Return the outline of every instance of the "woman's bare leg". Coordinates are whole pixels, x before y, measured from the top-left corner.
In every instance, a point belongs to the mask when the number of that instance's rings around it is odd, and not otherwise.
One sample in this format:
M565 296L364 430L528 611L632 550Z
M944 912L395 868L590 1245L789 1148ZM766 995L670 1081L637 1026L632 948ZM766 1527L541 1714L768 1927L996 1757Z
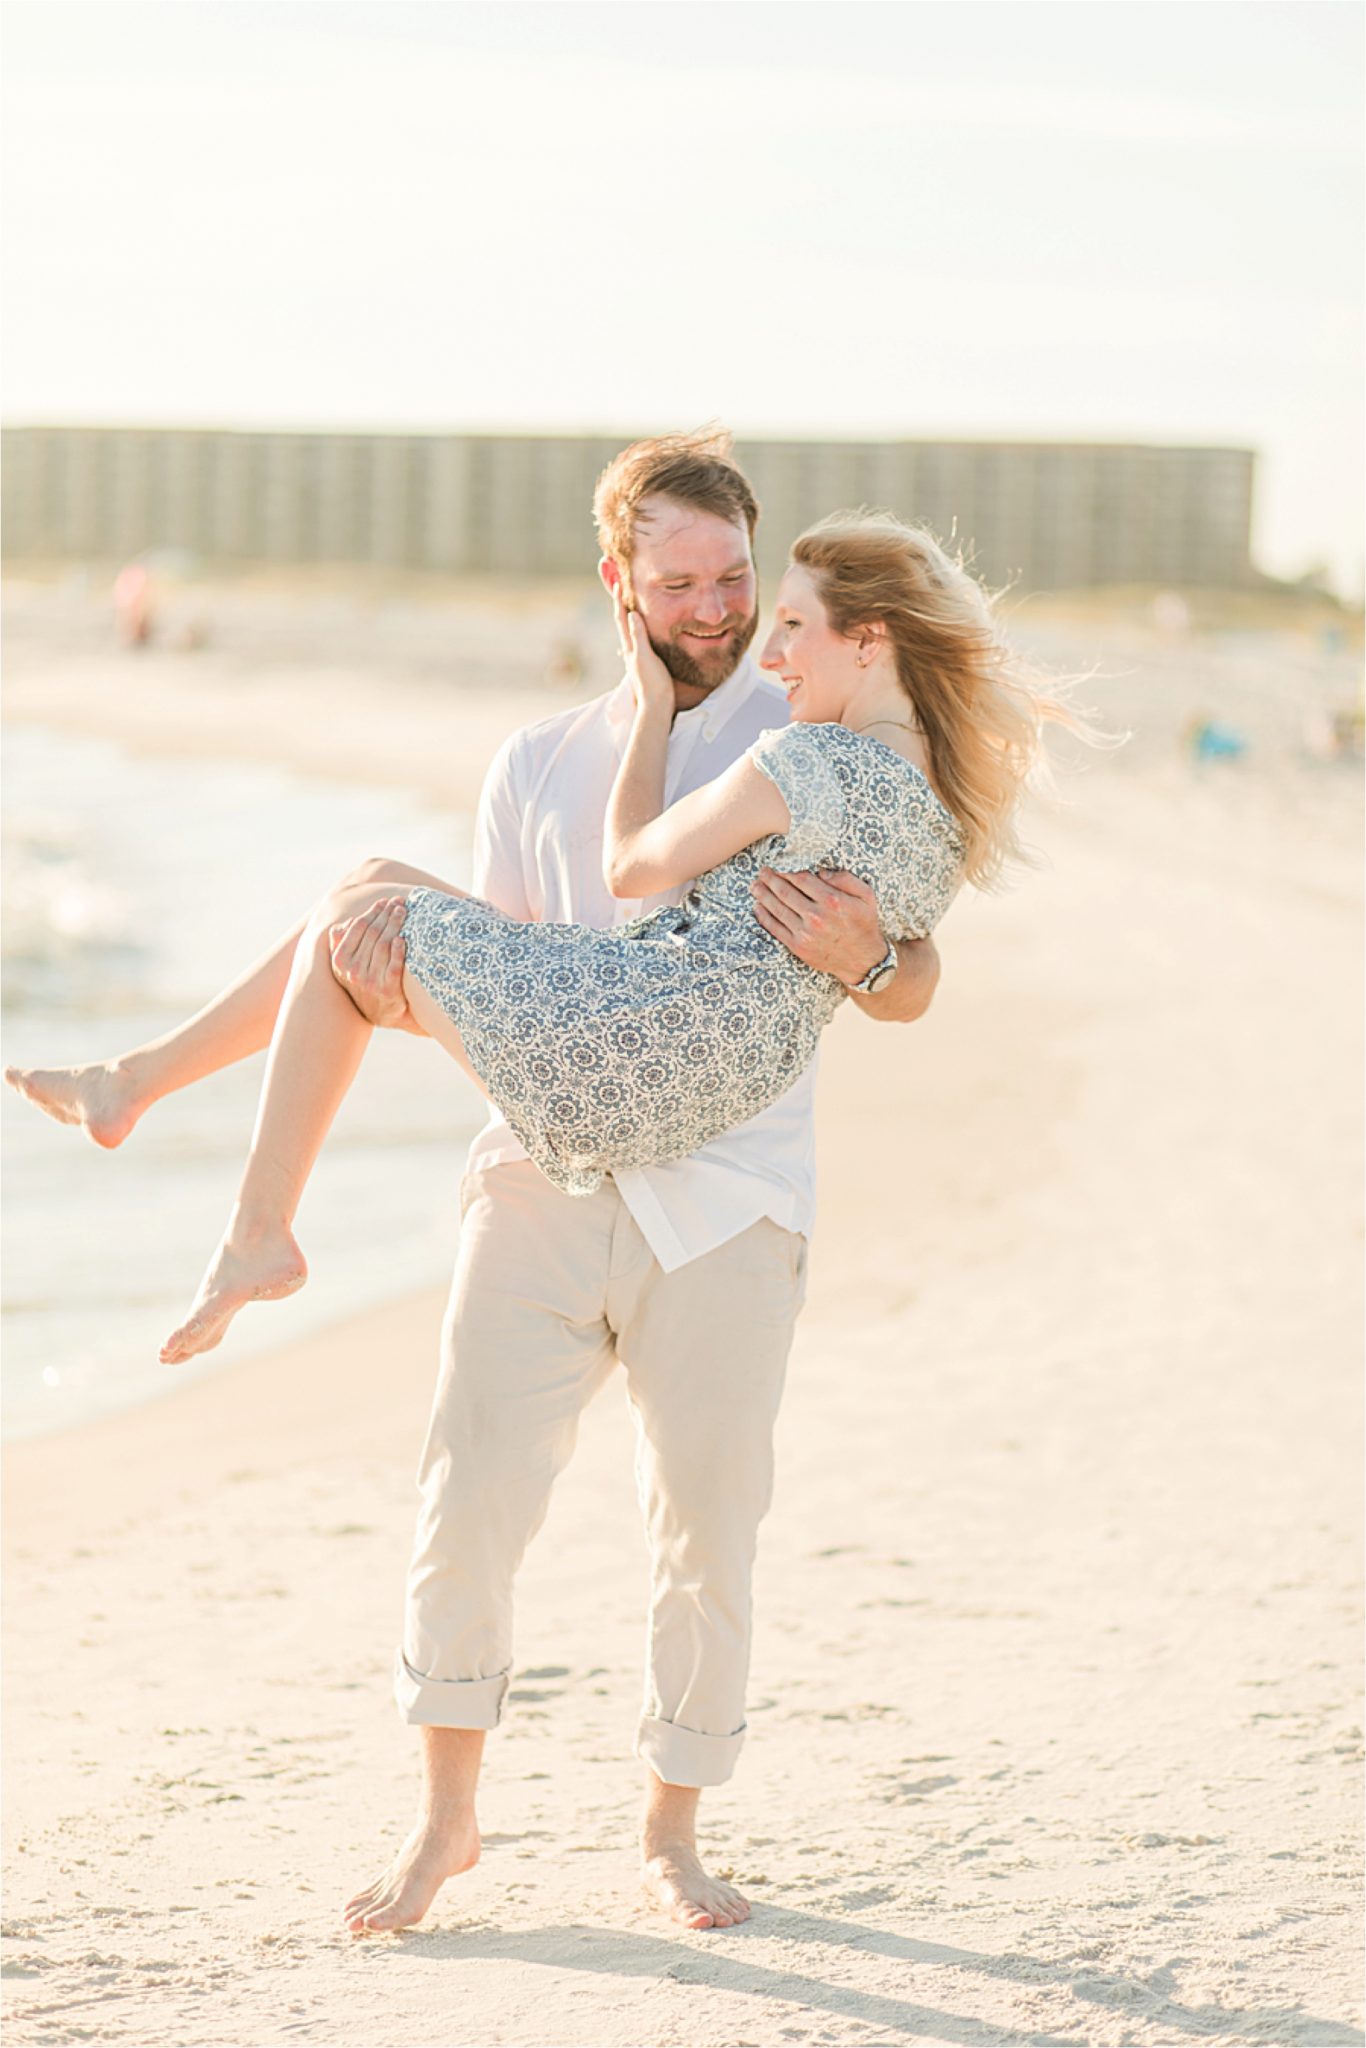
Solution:
M263 957L194 1016L169 1033L107 1061L62 1068L6 1069L4 1080L57 1121L80 1127L95 1144L110 1150L122 1143L148 1108L161 1097L260 1051L268 1044L304 925L302 921Z
M290 1229L298 1204L331 1123L354 1078L373 1030L334 976L331 955L331 928L368 913L380 902L405 892L385 883L346 884L319 905L300 938L274 1030L249 1157L229 1223L185 1321L168 1338L159 1355L164 1363L176 1363L219 1344L236 1312L249 1301L277 1299L299 1290L307 1276L306 1263ZM449 1028L441 1035L449 1050L455 1050Z
M148 1108L157 1100L264 1049L269 1044L306 922L300 921L260 960L189 1020L167 1034L108 1061L63 1068L5 1069L5 1080L57 1121L82 1128L96 1145L110 1149L122 1143ZM463 893L434 877L398 862L377 859L363 863L346 878L349 885L428 886L449 894Z

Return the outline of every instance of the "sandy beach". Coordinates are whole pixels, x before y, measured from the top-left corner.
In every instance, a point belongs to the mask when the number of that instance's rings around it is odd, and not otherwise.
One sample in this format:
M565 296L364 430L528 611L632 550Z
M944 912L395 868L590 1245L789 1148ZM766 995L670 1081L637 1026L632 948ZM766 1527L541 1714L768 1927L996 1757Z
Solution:
M249 1358L114 1417L9 1448L6 1459L5 1992L12 2043L241 2048L286 2041L373 2048L779 2048L779 2044L1349 2044L1360 2034L1360 799L1351 768L1301 757L1305 692L1342 690L1308 638L1243 628L1169 644L1137 615L1117 625L1040 621L1041 651L1110 670L1096 701L1136 735L1031 821L1045 863L1002 896L957 905L940 932L944 982L922 1024L879 1028L846 1010L827 1036L820 1083L821 1218L780 1428L778 1496L761 1540L748 1744L733 1782L703 1799L703 1851L749 1893L754 1918L730 1933L680 1933L636 1894L637 1716L646 1582L624 1397L600 1398L520 1580L517 1680L484 1770L484 1860L404 1936L350 1939L338 1908L398 1845L414 1802L416 1750L388 1691L443 1296L430 1290ZM88 602L14 592L7 717L185 757L226 751L468 805L502 735L570 697L544 673L580 614L575 595L390 618L391 641L336 609L286 641L277 613L224 611L204 651L118 657ZM1178 742L1191 712L1232 714L1250 739L1245 760L1197 772Z

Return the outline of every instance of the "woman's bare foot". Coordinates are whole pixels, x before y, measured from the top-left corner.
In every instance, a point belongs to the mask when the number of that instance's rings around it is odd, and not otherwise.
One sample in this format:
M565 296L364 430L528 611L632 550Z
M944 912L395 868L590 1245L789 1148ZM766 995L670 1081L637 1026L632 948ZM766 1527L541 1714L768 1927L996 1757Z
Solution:
M112 1150L124 1141L148 1105L119 1060L110 1062L51 1069L5 1068L4 1079L10 1086L58 1122L81 1128L97 1146Z
M707 1874L692 1846L686 1842L646 1843L642 1878L647 1895L674 1919L694 1930L735 1926L751 1917L749 1904L734 1887Z
M343 1918L350 1932L392 1931L413 1925L422 1919L445 1880L471 1869L480 1858L480 1837L472 1810L441 1824L431 1819L416 1826L384 1874L374 1883L351 1899L344 1909Z
M159 1354L162 1363L174 1364L219 1345L236 1313L249 1302L281 1299L301 1289L307 1278L307 1263L291 1233L282 1226L265 1235L235 1238L231 1233L223 1239L199 1288L188 1318L168 1337Z

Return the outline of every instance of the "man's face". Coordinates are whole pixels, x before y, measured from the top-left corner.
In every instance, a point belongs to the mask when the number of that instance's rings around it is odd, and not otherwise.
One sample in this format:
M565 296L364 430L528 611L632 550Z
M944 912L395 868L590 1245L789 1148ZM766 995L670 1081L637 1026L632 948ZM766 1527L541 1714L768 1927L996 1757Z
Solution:
M678 709L691 709L733 674L757 630L757 582L747 528L703 510L658 497L644 500L637 517L634 554L627 584L651 643L674 679Z

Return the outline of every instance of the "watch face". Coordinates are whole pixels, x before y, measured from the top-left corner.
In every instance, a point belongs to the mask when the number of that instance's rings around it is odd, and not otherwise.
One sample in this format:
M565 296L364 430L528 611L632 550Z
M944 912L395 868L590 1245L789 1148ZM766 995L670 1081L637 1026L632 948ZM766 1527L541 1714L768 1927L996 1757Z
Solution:
M868 985L868 992L874 994L880 993L894 979L896 972L895 966L888 964L874 973Z

